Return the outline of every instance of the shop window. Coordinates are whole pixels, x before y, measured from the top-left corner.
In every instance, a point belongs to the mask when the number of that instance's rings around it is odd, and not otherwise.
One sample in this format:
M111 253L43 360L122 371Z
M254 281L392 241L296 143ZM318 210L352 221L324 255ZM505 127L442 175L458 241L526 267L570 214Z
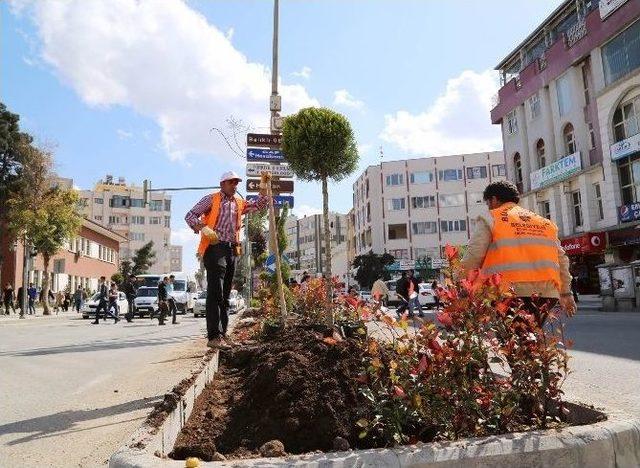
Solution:
M546 166L545 144L543 139L539 139L536 144L536 151L538 166L538 168L542 168Z
M573 124L569 123L564 126L563 132L563 138L565 149L565 155L570 155L576 152L576 146L574 130Z

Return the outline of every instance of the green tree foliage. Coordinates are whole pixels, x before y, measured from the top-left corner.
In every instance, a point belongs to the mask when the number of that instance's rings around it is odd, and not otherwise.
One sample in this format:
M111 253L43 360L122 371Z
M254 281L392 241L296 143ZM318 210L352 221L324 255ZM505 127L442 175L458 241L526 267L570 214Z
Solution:
M18 196L12 195L8 202L12 215L9 225L11 231L16 235L26 235L29 241L43 257L44 270L43 283L44 296L46 297L49 289L49 267L51 258L79 231L82 221L78 208L79 197L77 191L59 188L51 171L52 163L51 153L26 144L22 151L26 157L21 176L25 185ZM49 314L48 305L45 300L44 313Z
M328 298L332 297L331 276L331 255L328 195L328 180L339 181L355 171L358 161L358 155L356 143L350 123L343 115L329 109L312 107L303 109L296 114L285 118L283 128L283 140L282 149L286 160L297 177L303 180L322 182L324 231L325 261L325 277L330 281L327 290Z
M248 219L249 239L251 243L251 254L254 266L261 265L264 261L265 255L264 255L267 250L267 240L265 236L265 226L267 214L266 209L261 211L255 212L248 215Z
M132 273L132 264L131 260L125 259L120 262L120 266L119 271L120 273L125 279L129 277Z
M375 281L380 278L387 280L390 279L390 274L385 268L386 265L394 264L394 257L387 253L380 255L371 252L367 254L357 256L354 258L353 265L357 270L355 277L356 281L361 285L361 287L370 289Z
M119 287L124 283L124 277L121 272L116 272L110 277L111 281L116 283Z
M135 275L146 274L154 263L156 255L155 251L153 249L154 242L152 240L144 245L140 249L135 252L133 259L132 273Z

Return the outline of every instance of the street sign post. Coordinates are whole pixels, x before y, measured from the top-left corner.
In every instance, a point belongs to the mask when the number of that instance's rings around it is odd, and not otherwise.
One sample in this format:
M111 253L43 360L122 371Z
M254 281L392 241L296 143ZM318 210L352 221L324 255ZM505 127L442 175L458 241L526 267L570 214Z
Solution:
M264 266L267 271L272 274L275 273L276 269L276 258L275 254L272 254L267 257Z
M268 147L280 147L282 140L282 135L267 134L263 134L247 133L247 146Z
M275 177L292 178L294 175L289 166L281 165L275 165L264 163L247 163L246 168L246 176L261 176L263 172L271 172L272 176Z
M286 193L292 193L294 190L294 180L272 180L272 190L275 194ZM260 191L260 179L247 179L246 184L246 188L247 192L251 192L255 193Z
M294 207L294 196L273 196L274 208L280 208L284 207L284 204L287 203L290 209ZM247 195L245 200L249 201L257 199L259 195Z
M269 162L284 162L284 157L281 151L272 149L267 149L247 148L247 161L254 162L266 161Z

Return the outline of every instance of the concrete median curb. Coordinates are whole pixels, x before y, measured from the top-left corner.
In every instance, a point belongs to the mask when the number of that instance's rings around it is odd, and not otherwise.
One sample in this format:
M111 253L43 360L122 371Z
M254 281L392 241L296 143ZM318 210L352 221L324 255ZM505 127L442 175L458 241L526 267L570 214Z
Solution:
M444 468L451 468L491 466L497 468L519 466L550 466L600 468L628 468L640 466L640 421L630 419L619 413L610 413L606 421L584 426L576 426L559 429L468 439L460 441L410 445L391 449L378 449L302 455L283 458L266 458L220 462L201 462L200 467L227 467L236 466L285 467L303 466L320 467L361 467L366 466ZM109 458L109 468L176 468L186 466L184 461L167 459L167 455L172 449L178 435L191 413L196 399L208 383L212 381L218 368L219 353L215 352L181 398L176 408L170 412L159 427L144 425L135 432L128 442Z

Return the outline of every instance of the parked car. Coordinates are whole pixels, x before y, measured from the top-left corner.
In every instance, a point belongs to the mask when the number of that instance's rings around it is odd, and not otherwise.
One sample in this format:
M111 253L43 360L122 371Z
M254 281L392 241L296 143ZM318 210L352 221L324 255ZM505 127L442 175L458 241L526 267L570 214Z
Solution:
M237 290L231 290L229 300L229 314L234 314L244 310L246 306L244 298L239 294Z
M206 314L206 291L201 291L198 296L195 300L193 309L194 317L205 316Z
M99 302L99 293L95 293L91 298L84 302L81 308L82 317L85 319L95 317L95 312ZM118 298L117 302L121 315L127 312L128 305L125 294L122 292L118 292Z
M141 318L159 310L157 297L158 295L158 287L152 287L144 286L139 288L138 289L137 294L134 300L135 311Z
M418 299L420 304L425 307L430 309L430 308L434 307L436 302L434 292L432 288L432 283L419 283Z

